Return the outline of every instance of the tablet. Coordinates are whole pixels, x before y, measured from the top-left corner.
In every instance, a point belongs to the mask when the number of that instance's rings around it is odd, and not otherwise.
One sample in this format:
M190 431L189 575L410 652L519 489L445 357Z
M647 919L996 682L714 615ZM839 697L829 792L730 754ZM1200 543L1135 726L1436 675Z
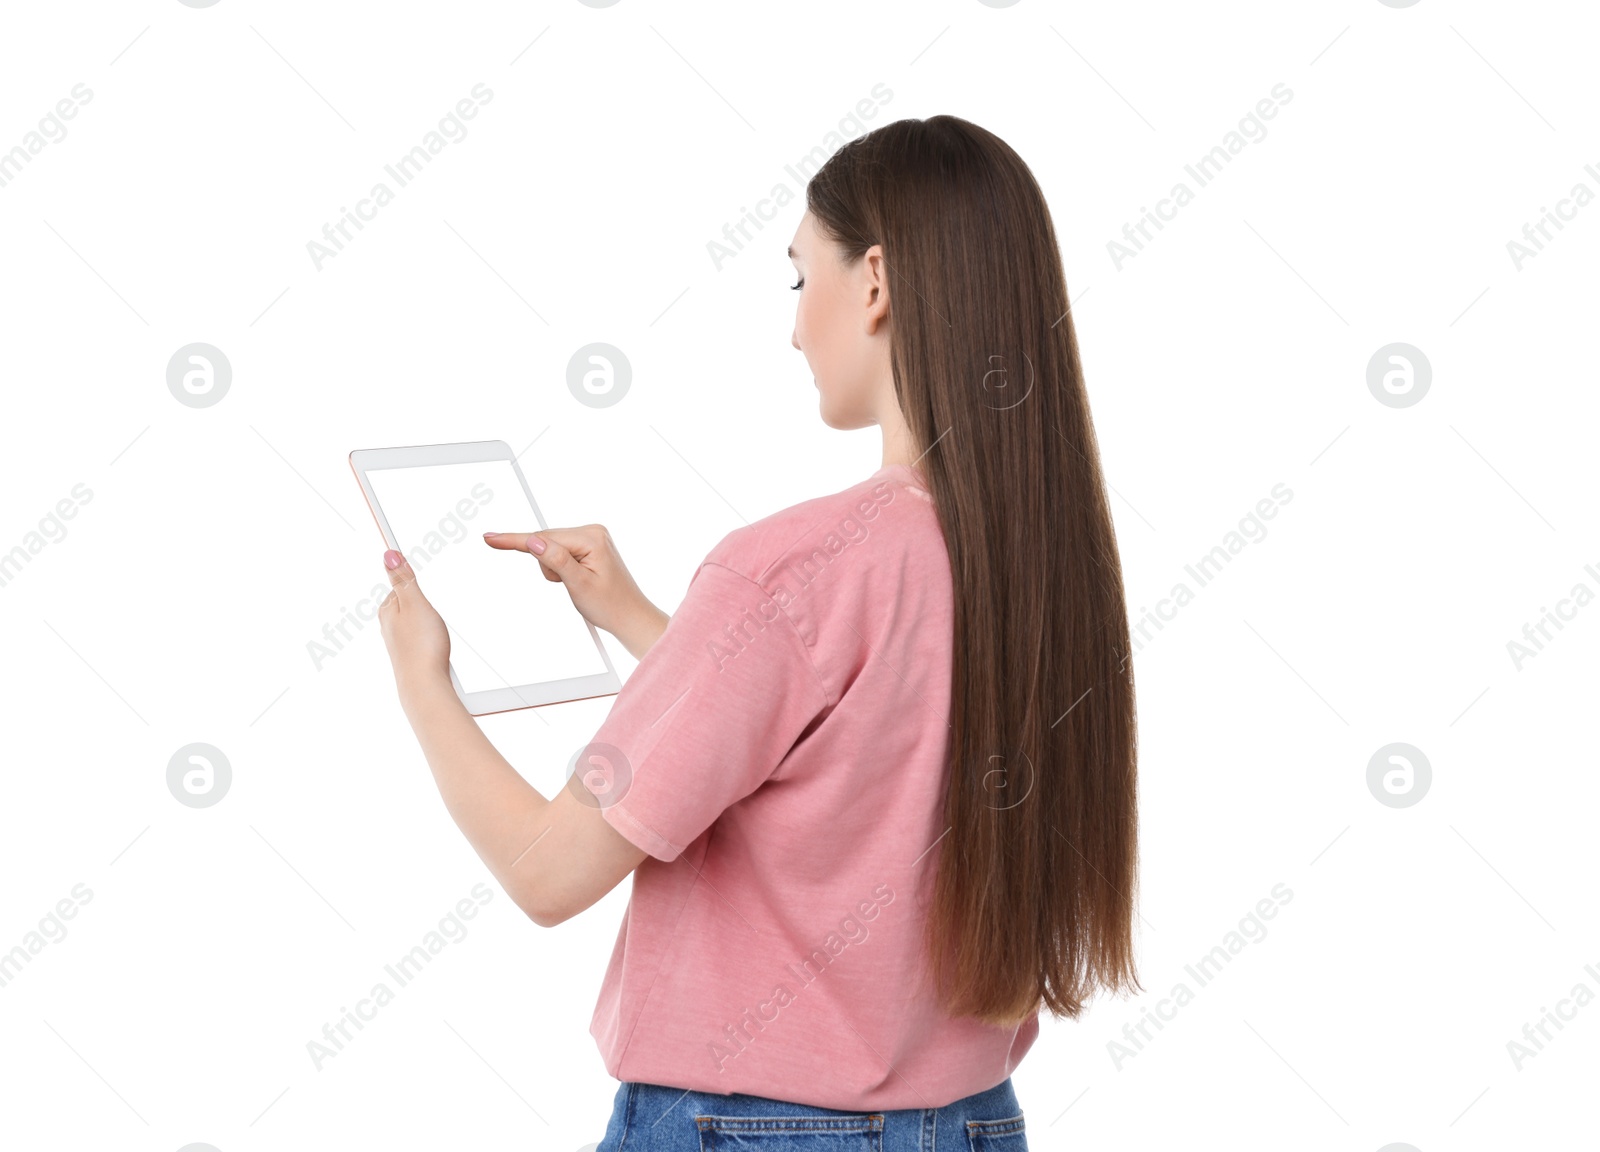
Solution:
M594 627L577 612L563 584L546 580L533 555L491 548L482 539L484 531L528 532L547 528L508 443L491 441L355 450L348 458L387 547L405 554L424 593L445 621L451 640L450 681L470 714L481 715L619 693L620 681Z

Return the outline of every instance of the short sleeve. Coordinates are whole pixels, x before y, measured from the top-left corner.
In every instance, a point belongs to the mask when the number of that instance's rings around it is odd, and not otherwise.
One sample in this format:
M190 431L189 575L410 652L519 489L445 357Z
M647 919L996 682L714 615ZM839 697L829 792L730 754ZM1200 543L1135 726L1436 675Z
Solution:
M766 781L828 702L805 643L784 611L757 583L720 564L707 561L697 571L678 610L622 688L592 743L620 751L626 766L616 773L616 798L603 797L599 809L610 824L638 848L663 861L673 860L726 810Z

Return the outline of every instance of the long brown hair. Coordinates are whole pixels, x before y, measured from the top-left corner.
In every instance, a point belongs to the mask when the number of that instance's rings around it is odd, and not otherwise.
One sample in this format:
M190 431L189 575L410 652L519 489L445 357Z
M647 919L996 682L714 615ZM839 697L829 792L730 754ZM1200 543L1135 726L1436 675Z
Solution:
M1120 564L1054 226L1040 188L1023 160L1001 139L964 119L942 115L887 124L842 146L809 181L806 206L849 262L881 244L888 271L892 376L946 540L954 586L954 629L948 782L938 869L927 917L928 968L949 1013L1012 1026L1046 1007L1054 1016L1077 1017L1096 987L1137 989L1132 940L1136 878L1136 723L1129 632Z

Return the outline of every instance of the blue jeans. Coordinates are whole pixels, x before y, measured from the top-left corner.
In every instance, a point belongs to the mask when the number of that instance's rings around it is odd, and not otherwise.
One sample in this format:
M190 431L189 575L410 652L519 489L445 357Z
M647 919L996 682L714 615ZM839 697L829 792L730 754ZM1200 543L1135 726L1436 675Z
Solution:
M834 1110L746 1094L712 1094L638 1082L620 1082L609 1124L595 1152L935 1152L1027 1152L1023 1115L1009 1077L997 1085L939 1108L915 1108L862 1113Z

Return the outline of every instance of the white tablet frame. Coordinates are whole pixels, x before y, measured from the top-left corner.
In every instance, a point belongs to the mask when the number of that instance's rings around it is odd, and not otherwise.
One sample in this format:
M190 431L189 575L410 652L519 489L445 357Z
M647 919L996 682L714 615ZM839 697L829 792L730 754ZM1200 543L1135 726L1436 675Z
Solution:
M503 441L481 441L356 450L349 453L350 465L387 547L402 552L368 479L368 472L385 469L500 460L509 462L534 512L539 531L548 527L509 445ZM453 665L449 668L451 683L469 713L476 716L617 694L622 684L593 624L585 620L606 672L528 685L464 692ZM529 579L543 578L539 573L530 571Z

